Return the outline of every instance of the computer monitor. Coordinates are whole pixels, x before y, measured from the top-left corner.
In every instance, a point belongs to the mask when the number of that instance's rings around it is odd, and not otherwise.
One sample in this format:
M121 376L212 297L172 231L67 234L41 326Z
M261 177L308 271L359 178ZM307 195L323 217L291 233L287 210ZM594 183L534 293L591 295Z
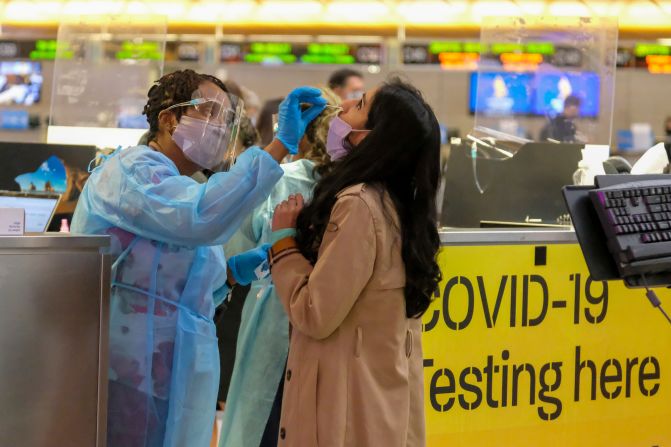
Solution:
M31 106L40 102L42 90L43 80L42 67L40 62L26 61L0 61L0 105L4 106L9 105L20 105Z
M0 191L0 208L21 208L25 210L25 231L28 233L41 233L46 231L52 219L61 196L58 194L41 194L19 193L8 191Z
M533 114L544 116L553 116L563 112L565 99L569 96L574 96L580 98L579 116L583 118L597 118L599 114L600 94L600 79L598 74L593 72L556 72L551 73L537 73L533 110Z
M471 73L469 109L471 113L480 113L490 115L528 115L532 113L533 97L533 85L534 75L530 73L496 72Z
M96 156L96 150L95 146L33 143L0 142L0 190L36 193L57 193L63 195L57 213L66 214L74 212L78 197L89 174L88 169L89 164Z

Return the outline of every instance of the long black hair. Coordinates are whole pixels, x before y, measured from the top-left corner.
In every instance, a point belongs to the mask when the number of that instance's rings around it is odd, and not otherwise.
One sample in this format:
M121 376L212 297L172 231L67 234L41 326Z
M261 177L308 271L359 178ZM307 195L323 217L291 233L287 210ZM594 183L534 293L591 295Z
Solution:
M315 187L312 202L301 211L297 221L297 241L304 256L314 263L338 192L350 186L360 183L379 185L388 192L399 217L402 240L402 255L406 272L405 298L407 318L418 318L427 310L441 277L436 258L440 243L437 227L436 194L439 182L440 130L436 117L417 89L399 79L393 79L382 85L372 99L366 127L372 131L335 166L331 172L323 176Z

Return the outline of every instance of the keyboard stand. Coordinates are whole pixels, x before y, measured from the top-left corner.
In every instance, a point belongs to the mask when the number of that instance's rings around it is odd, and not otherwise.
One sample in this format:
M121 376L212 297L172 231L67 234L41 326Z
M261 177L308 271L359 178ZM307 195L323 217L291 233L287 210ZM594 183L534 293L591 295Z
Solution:
M619 279L623 280L626 286L632 288L645 288L647 297L653 307L657 307L671 325L671 319L661 306L661 302L654 291L650 287L662 287L671 288L671 256L653 257L651 251L649 259L641 259L630 262L624 262L623 256L614 256L609 248L610 241L606 236L589 196L589 191L593 189L649 180L670 180L668 176L612 175L608 176L596 176L595 181L596 187L585 187L567 186L562 189L566 205L571 216L577 237L591 275L594 279L603 280L612 280ZM627 250L628 255L632 257L645 257L647 253L645 247L637 247Z

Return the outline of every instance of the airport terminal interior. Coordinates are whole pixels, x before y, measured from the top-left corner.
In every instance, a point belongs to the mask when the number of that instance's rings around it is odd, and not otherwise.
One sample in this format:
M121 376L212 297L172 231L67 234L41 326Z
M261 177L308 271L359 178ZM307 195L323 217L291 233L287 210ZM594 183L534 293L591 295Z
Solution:
M671 239L671 0L0 0L0 447L235 447L661 446L671 444Z

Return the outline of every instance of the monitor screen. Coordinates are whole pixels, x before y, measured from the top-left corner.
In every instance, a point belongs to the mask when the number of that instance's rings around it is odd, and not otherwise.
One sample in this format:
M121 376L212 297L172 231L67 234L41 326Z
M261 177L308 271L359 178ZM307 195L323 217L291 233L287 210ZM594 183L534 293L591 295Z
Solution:
M484 72L480 73L471 73L470 94L470 113L481 113L491 115L523 115L532 113L532 92L533 74L529 73Z
M570 96L574 96L580 99L579 117L596 118L599 112L600 90L599 76L595 72L563 73L537 73L536 90L534 105L534 113L538 115L553 116L563 112L565 99Z
M56 193L63 194L56 214L68 214L73 213L80 194L89 174L88 170L90 162L96 157L96 150L95 146L59 145L53 144L0 142L0 190L29 193Z
M18 61L0 61L0 105L32 105L40 102L43 81L42 68L40 62Z
M600 80L597 73L591 72L565 73L561 72L545 73L484 72L479 73L475 72L471 74L469 109L471 113L476 113L505 116L510 115L528 115L553 116L563 112L565 98L576 95L580 100L580 109L579 116L586 118L597 118L599 113L600 93Z
M46 231L48 225L58 202L58 196L52 196L41 197L33 196L24 196L4 195L0 192L0 208L23 208L25 211L25 231L28 232L40 233Z

